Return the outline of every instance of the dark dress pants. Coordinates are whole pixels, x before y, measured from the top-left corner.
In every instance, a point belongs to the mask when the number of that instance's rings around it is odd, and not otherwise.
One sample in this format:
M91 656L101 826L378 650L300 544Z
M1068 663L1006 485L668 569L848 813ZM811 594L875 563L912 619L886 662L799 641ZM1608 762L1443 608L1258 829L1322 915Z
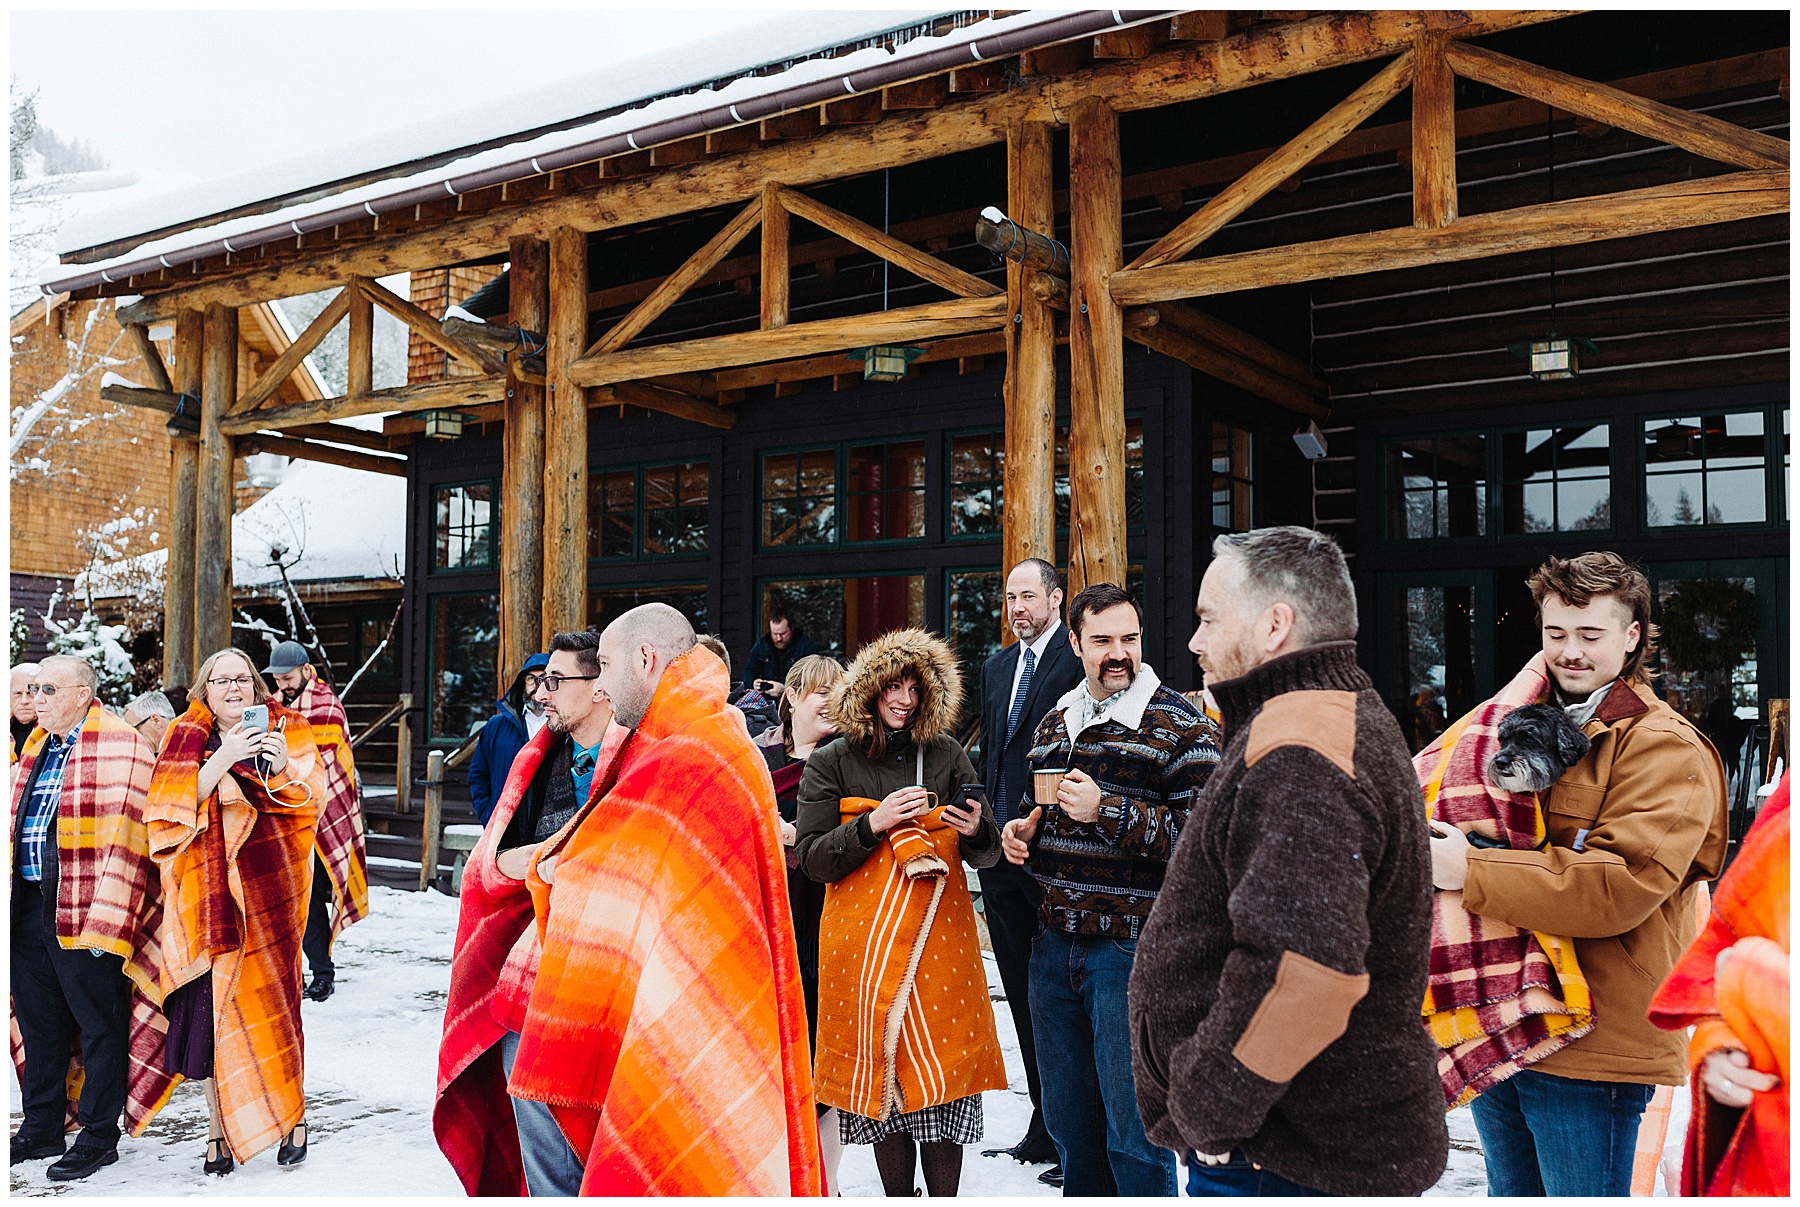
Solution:
M307 923L303 938L303 949L309 969L315 975L322 973L334 974L335 966L331 957L331 917L332 885L328 872L315 852L312 884Z
M980 872L984 913L997 966L1015 1026L1033 1110L1025 1139L1049 1144L1050 1138L1041 1110L1041 1085L1030 1010L1029 975L1032 941L1039 927L1037 886L1024 869L1005 861Z
M85 1078L77 1109L82 1131L77 1141L116 1149L127 1094L130 988L120 956L65 949L55 941L40 886L16 879L22 897L14 916L10 967L12 1002L24 1043L23 1129L46 1138L62 1136L66 1112L66 1080L72 1048L79 1036Z

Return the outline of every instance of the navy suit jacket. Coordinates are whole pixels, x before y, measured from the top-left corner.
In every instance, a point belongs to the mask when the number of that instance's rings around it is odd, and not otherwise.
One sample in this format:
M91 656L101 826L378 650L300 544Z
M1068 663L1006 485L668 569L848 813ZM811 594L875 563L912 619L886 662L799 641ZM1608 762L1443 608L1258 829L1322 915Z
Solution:
M988 798L998 817L1002 815L1001 803L996 799L1002 768L1006 771L1008 805L1003 814L1008 819L1018 815L1017 804L1029 791L1027 756L1038 724L1062 696L1084 680L1085 670L1070 644L1068 626L1061 622L1035 668L1017 728L1008 741L1007 728L1013 680L1024 645L1018 641L989 658L983 665L981 678L982 708L981 774Z

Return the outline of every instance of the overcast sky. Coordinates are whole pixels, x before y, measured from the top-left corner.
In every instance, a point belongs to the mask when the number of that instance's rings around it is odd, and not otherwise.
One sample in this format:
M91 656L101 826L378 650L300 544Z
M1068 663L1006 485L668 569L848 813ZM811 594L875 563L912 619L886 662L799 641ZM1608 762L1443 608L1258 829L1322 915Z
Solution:
M362 136L412 124L428 113L460 109L767 17L771 9L653 10L647 7L620 11L483 11L434 9L410 11L17 11L10 13L11 74L25 90L37 89L39 120L66 141L85 139L114 167L206 178L230 174L342 142L347 130Z

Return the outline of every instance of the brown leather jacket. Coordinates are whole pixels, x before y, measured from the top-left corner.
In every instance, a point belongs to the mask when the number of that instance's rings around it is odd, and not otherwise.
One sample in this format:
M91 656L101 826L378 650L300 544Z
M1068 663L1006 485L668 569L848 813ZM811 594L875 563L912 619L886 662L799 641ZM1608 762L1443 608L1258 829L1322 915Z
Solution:
M1544 1073L1584 1080L1680 1085L1685 1077L1684 1036L1655 1028L1645 1016L1650 999L1697 931L1695 885L1719 875L1727 847L1727 813L1725 768L1715 749L1695 727L1642 684L1615 683L1584 730L1592 742L1589 753L1551 789L1544 803L1550 846L1542 851L1471 849L1463 902L1466 909L1519 927L1575 937L1576 956L1592 990L1597 1025L1589 1035L1531 1067Z

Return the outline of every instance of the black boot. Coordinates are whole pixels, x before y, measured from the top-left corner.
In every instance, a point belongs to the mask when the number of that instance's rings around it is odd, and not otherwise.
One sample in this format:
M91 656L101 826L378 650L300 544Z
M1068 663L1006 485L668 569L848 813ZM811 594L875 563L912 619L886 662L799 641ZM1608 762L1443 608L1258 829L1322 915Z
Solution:
M11 1137L11 1163L61 1157L65 1151L65 1142L61 1135L41 1135L23 1127Z
M311 981L304 990L304 996L308 999L321 1002L329 998L333 993L335 975L334 971L315 972Z
M99 1169L118 1160L116 1149L79 1140L61 1159L49 1167L46 1174L51 1181L70 1181L84 1179Z

